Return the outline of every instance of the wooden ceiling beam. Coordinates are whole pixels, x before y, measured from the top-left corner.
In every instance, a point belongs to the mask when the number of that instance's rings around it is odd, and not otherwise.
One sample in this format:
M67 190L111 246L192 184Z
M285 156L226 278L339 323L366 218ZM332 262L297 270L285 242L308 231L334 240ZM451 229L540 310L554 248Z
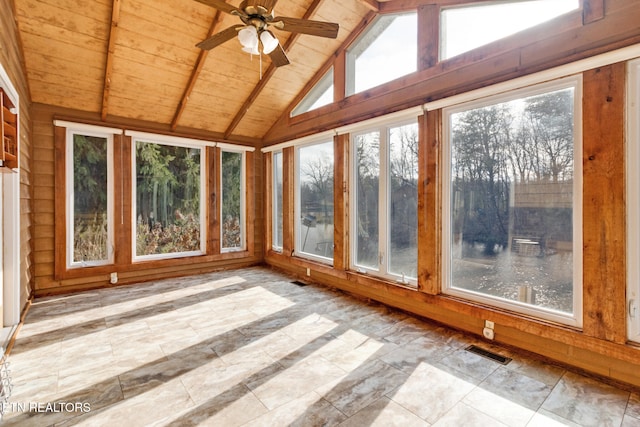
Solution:
M113 60L118 29L121 5L121 0L113 0L111 22L108 46L105 70L105 74L103 90L103 96L101 114L102 121L106 120L108 112L109 99L111 87L111 81L113 70Z
M583 0L583 20L584 24L588 24L604 18L605 16L605 4L604 0Z
M380 2L376 0L360 0L361 5L362 4L374 12L379 12L380 10Z
M205 62L205 60L209 52L208 50L201 49L191 74L187 85L175 113L170 126L171 130L175 131L181 118L190 96L197 81L200 75ZM217 11L214 17L206 38L211 37L217 30L222 19L222 11Z
M414 10L422 6L434 6L445 7L478 4L487 3L485 4L495 3L495 0L393 0L389 1L379 2L379 12L384 14L393 13L397 13ZM359 0L363 2L368 0Z
M224 134L225 139L229 139L233 131L235 130L246 114L249 108L264 89L277 69L273 64L270 64L261 79L245 101L227 129ZM324 0L314 0L309 7L302 18L303 19L309 19L319 7ZM285 52L289 51L291 47L297 40L300 34L296 33L293 33L282 46Z

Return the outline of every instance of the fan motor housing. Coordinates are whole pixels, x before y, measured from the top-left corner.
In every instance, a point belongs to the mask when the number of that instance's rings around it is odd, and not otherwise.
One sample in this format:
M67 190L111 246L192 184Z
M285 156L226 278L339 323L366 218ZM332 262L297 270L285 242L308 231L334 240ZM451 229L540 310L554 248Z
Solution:
M261 5L247 5L248 1L244 1L239 5L239 9L244 11L245 14L250 18L260 18L264 21L268 20L273 19L274 15L273 14L273 10L269 11L268 9Z

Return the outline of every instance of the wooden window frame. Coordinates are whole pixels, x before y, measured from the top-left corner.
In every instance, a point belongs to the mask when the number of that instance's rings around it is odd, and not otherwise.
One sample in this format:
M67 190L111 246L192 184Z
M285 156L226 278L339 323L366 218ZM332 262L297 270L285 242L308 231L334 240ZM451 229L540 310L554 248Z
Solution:
M114 229L113 239L111 243L114 248L114 257L112 263L103 265L90 265L77 268L70 268L71 263L67 260L68 254L68 240L67 187L67 157L68 129L81 133L87 131L102 134L111 134L113 138L113 150L114 156L119 156L122 142L122 129L56 120L54 124L55 156L55 180L54 184L56 194L63 194L65 197L56 197L54 203L56 215L55 221L54 242L55 253L54 258L54 278L59 279L70 277L82 277L89 271L99 273L106 273L114 270L114 264L122 261L124 253L119 256L116 251L119 244L119 237ZM113 206L114 213L123 208L118 197L114 197ZM114 168L113 184L122 178L122 170ZM114 194L117 194L117 188L113 188Z
M111 130L91 129L80 126L66 129L65 154L65 173L66 183L65 200L66 238L66 268L70 269L109 265L113 265L115 252L114 213L114 134ZM99 261L73 261L75 241L74 224L75 219L74 212L74 151L74 135L98 137L106 139L107 149L107 220L107 259Z
M223 265L234 264L243 259L248 259L255 256L255 197L248 197L255 194L256 185L254 147L244 146L154 133L140 132L123 128L110 128L94 122L77 122L68 117L54 117L55 180L54 185L56 194L65 194L67 185L65 172L66 154L66 129L78 127L107 129L113 132L114 148L114 252L114 261L111 265L91 266L80 268L67 268L66 256L67 252L67 225L65 197L56 197L54 203L55 213L54 230L54 279L61 281L91 280L91 282L108 282L110 273L132 273L132 277L140 277L139 272L154 270L167 272L178 266L185 271L212 263ZM132 253L133 239L132 220L134 215L131 204L133 190L132 163L133 137L140 134L149 135L160 140L175 139L198 144L205 158L204 199L204 215L207 232L205 236L206 249L202 254L185 257L138 261L134 262ZM220 230L218 198L219 190L219 173L212 173L217 169L222 148L245 152L245 168L243 176L246 185L245 224L245 248L240 251L222 253L220 246Z
M418 53L420 50L418 39L419 34L418 25L421 21L415 8L402 12L391 13L378 15L345 50L345 65L344 69L345 77L345 91L344 96L347 97L362 93L374 88L416 72L420 67L418 57ZM414 57L416 66L414 71L395 77L390 80L380 82L371 87L360 90L356 90L357 82L357 74L355 64L359 56L353 56L353 50L359 50L361 53L368 49L373 43L377 41L386 28L380 33L377 34L367 42L372 32L375 33L381 20L391 19L409 15L416 15L416 52ZM360 43L366 43L365 48L360 50Z
M472 3L469 2L440 7L438 25L438 37L439 43L437 56L439 61L445 61L458 56L467 54L483 47L507 38L522 31L537 27L564 15L575 12L581 9L582 5L580 0L577 0L579 6L566 12L532 26L521 28L515 32L489 41L480 45L474 47L451 55L445 56L445 47L447 40L446 33L447 27L444 23L445 21L444 13L449 10L479 8L487 6L501 6L502 4L487 1ZM508 5L517 3L521 3L521 1L516 0L503 4Z
M132 263L136 263L149 261L192 257L206 255L207 230L206 211L206 147L194 143L190 143L164 136L144 135L132 135L131 150L131 214L131 227L132 231L131 242ZM199 212L200 234L200 248L198 251L176 252L164 254L160 254L138 255L136 252L137 240L136 226L137 222L137 209L136 200L137 194L136 177L137 173L136 160L136 143L138 142L200 150L200 201Z
M545 320L580 328L583 323L583 220L583 180L582 157L583 148L582 135L582 96L583 90L582 75L579 74L547 82L543 81L507 91L486 96L457 105L444 108L442 114L442 139L443 143L442 158L442 219L441 250L443 255L441 261L442 292L445 294L539 318ZM449 117L454 113L538 95L570 87L574 87L574 144L573 148L574 164L572 215L573 223L573 312L565 314L535 306L463 290L455 287L450 282L451 261L449 256L451 252L450 243L450 183L451 147Z
M335 90L332 90L332 100L324 104L314 107L317 101L327 92L334 87L334 68L332 65L306 94L298 104L291 110L290 117L294 117L316 109L334 102L334 94Z
M390 175L391 171L390 150L390 133L391 129L412 125L416 126L419 147L420 143L420 134L418 118L384 122L379 125L374 125L364 130L351 134L351 156L352 160L351 169L351 209L350 230L358 230L356 209L358 205L356 184L357 180L357 153L356 140L358 136L378 131L380 138L379 167L380 165L378 200L380 214L378 220L378 250L383 260L379 262L377 270L356 264L357 254L357 237L353 236L349 250L352 270L394 281L401 285L417 288L418 270L418 261L416 265L416 277L404 277L390 272L389 257L390 253L389 208L391 203L390 196ZM418 190L416 190L416 198L418 198ZM420 243L416 247L417 252ZM417 158L418 167L420 162Z
M247 246L246 217L247 198L246 169L247 157L244 150L234 150L230 148L223 148L225 149L220 149L218 167L218 172L220 183L219 192L219 216L221 221L219 233L220 233L220 249L221 253L241 252L246 251ZM224 232L222 224L225 218L222 218L223 200L223 183L224 179L222 167L222 154L224 152L237 154L241 155L240 188L240 194L245 196L240 198L240 210L241 246L237 247L223 247L223 234Z
M273 152L270 154L271 162L270 161L271 168L266 169L268 174L269 172L271 193L269 198L270 202L269 208L271 220L269 225L267 225L271 231L271 241L269 242L271 250L280 253L283 251L284 241L278 242L278 229L280 225L284 229L284 224L279 224L277 207L278 205L278 197L284 198L284 155L281 149ZM282 190L278 194L277 187L277 162L276 157L279 156L282 176L280 177L283 182ZM284 232L283 234L283 241L284 239Z
M295 157L294 166L295 170L294 179L295 209L294 218L298 218L294 222L294 255L298 257L333 266L335 253L331 258L316 255L302 251L302 230L300 218L301 218L300 175L301 171L300 156L300 150L302 149L324 144L332 144L332 150L336 150L333 138L319 138L311 142L295 146ZM335 151L331 157L334 171L334 181L335 179ZM335 218L334 220L334 228L335 226Z

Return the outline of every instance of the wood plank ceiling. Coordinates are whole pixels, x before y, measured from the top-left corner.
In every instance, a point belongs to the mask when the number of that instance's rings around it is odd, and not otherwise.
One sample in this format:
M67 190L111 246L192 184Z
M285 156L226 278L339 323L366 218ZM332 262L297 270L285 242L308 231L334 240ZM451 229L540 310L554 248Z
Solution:
M95 113L104 121L114 118L134 119L159 124L173 130L190 128L211 132L213 137L242 141L259 141L319 70L344 42L367 14L380 3L370 0L279 0L276 6L276 15L336 22L341 25L337 40L274 31L292 61L289 66L273 68L267 56L260 60L243 52L236 38L206 53L194 45L210 35L240 22L238 18L193 0L173 0L169 2L153 0L15 0L18 26L23 45L27 75L33 102ZM241 0L228 0L231 5L238 6Z

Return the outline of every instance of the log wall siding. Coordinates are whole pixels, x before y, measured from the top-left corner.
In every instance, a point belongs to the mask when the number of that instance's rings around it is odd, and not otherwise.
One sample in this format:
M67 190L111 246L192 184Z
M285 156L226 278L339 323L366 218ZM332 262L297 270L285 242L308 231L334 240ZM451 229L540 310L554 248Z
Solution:
M246 219L247 251L227 253L219 253L219 211L209 211L207 237L208 255L188 258L131 263L131 205L131 178L129 173L116 172L115 180L116 208L121 203L125 222L116 228L115 240L117 247L114 265L66 270L66 247L65 210L64 197L55 197L56 194L64 194L64 147L65 129L54 126L54 119L62 114L66 120L73 116L77 122L97 123L94 114L68 110L40 104L33 104L32 112L37 161L38 166L35 172L33 185L34 201L37 206L49 206L36 212L35 245L35 292L36 296L109 286L109 272L118 272L118 285L231 268L238 268L261 263L263 258L263 181L262 152L246 153L247 215ZM207 182L208 189L216 189L219 185L219 148L206 148L208 169L215 171ZM130 165L131 137L114 138L115 155L122 152L124 162ZM207 197L209 206L216 206L216 191L209 191ZM120 123L111 127L139 128L140 124L130 120L129 126ZM145 129L153 133L153 128L145 124Z
M7 73L12 83L18 92L20 99L20 201L20 308L24 307L32 292L32 284L34 272L33 236L34 226L34 205L32 195L32 184L33 180L32 169L33 160L32 151L32 132L30 116L30 96L28 84L23 66L23 59L20 41L14 15L13 3L9 0L0 0L0 8L4 11L0 15L0 62ZM53 200L42 200L38 208L42 210L52 210Z

